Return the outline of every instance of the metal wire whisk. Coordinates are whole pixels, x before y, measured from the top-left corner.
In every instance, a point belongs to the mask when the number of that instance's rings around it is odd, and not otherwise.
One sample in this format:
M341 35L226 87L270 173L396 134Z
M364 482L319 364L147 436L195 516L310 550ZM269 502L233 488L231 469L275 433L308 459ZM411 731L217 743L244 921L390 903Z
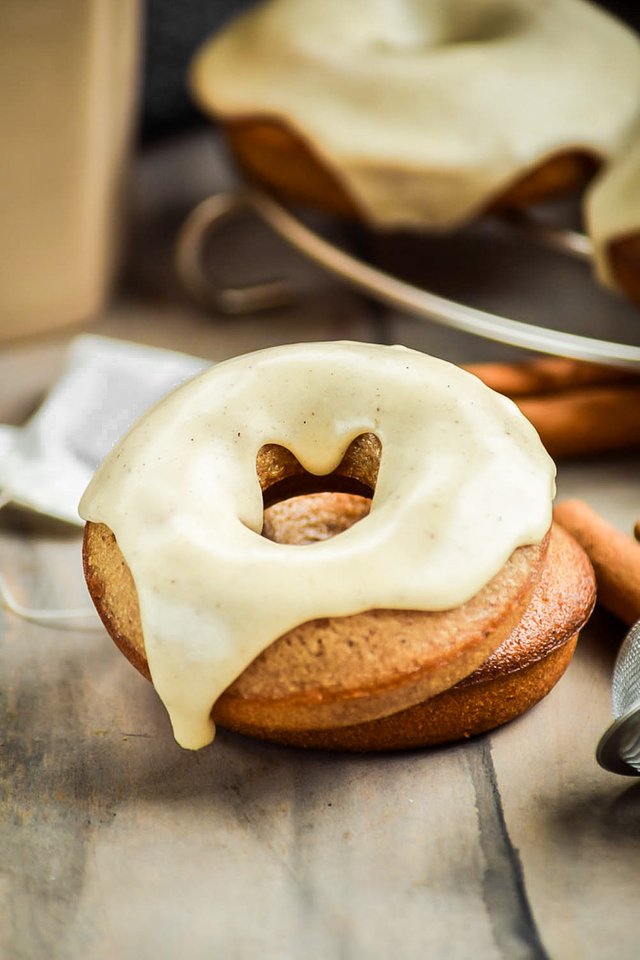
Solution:
M633 776L640 776L640 620L628 632L618 655L614 668L612 688L612 704L614 721L604 734L599 742L596 755L601 766L612 772Z

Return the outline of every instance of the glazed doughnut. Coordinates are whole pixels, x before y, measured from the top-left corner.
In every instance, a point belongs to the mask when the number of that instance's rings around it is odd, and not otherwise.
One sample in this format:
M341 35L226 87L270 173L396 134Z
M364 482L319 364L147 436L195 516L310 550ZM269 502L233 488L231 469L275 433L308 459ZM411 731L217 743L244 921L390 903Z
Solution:
M637 90L640 85L640 47L634 33L594 5L578 0L448 0L349 0L268 0L242 15L203 46L192 67L192 90L203 110L221 121L235 155L247 175L279 195L359 218L378 228L451 229L496 206L528 204L582 186L603 161L616 154L638 113Z
M623 293L640 306L640 128L626 147L593 183L585 198L585 217L587 230L593 242L596 273L599 280L608 287Z
M216 723L244 734L289 745L338 750L374 751L433 745L478 734L512 720L543 698L559 679L571 660L579 630L591 612L595 597L593 573L584 552L562 528L554 525L540 580L517 624L514 608L507 615L513 631L482 665L452 688L412 706L369 722L342 726L341 706L349 682L363 688L362 654L377 653L383 671L398 670L396 650L372 648L371 614L347 618L349 660L331 621L305 624L268 647L219 698L212 713ZM85 543L85 560L89 586L106 625L121 650L143 675L150 679L133 581L109 530L89 523ZM263 535L280 543L307 545L336 535L369 513L369 499L344 493L318 493L293 498L266 509ZM473 610L467 605L454 613L413 615L411 624L404 613L396 611L385 625L393 635L423 645L426 634L436 650L438 630L468 629ZM319 689L333 697L334 726L318 728L316 707ZM303 697L311 708L307 724L291 728ZM339 676L343 690L331 690L330 681Z
M448 688L478 667L519 621L543 570L548 543L555 469L533 429L512 402L486 388L477 378L447 363L404 348L350 343L313 343L274 348L227 361L181 388L144 416L102 465L81 501L81 513L86 520L85 565L89 586L109 632L142 670L146 664L170 715L178 742L194 749L212 740L211 706L268 646L310 645L303 625L311 624L316 650L333 644L340 667L320 689L302 690L279 668L279 692L264 714L255 711L269 699L264 692L236 705L241 714L224 722L287 729L331 728L369 721L413 705ZM262 537L264 503L320 488L373 495L371 513L340 535L303 549Z

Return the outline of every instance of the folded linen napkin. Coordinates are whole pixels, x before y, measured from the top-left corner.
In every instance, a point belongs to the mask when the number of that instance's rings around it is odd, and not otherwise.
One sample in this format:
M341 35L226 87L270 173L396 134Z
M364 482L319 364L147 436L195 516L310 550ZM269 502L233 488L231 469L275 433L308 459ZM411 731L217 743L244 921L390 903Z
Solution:
M72 524L83 524L77 512L79 500L96 468L124 433L143 412L177 386L209 366L208 361L171 351L92 335L82 335L72 341L64 371L33 416L21 427L0 425L0 503L8 502Z

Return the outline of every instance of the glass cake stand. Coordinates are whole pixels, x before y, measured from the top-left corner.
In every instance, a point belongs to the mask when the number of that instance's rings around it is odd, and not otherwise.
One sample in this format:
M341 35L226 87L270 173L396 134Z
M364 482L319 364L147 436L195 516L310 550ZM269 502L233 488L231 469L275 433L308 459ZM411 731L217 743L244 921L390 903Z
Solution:
M233 287L221 285L211 274L204 252L206 241L227 222L248 212L255 215L288 244L326 270L366 295L415 317L425 319L496 342L541 353L628 368L640 368L640 345L584 335L513 319L453 300L415 285L381 270L328 240L270 195L254 187L221 192L205 199L192 211L179 232L176 249L177 269L186 290L200 303L225 314L236 315L279 306L291 299L288 284L280 279ZM562 254L589 261L592 255L590 239L580 233L527 214L514 214L502 219L502 225Z

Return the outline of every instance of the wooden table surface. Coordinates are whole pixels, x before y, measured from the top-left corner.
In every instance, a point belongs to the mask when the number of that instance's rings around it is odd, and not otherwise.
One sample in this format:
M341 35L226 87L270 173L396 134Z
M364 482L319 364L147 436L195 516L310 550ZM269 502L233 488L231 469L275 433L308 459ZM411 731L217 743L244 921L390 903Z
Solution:
M610 674L624 627L600 611L593 617L566 676L545 701L507 728L456 746L373 757L330 755L276 748L220 731L214 747L192 754L174 745L165 713L154 693L99 630L72 632L29 624L0 607L0 956L3 960L149 958L381 958L637 958L640 954L637 924L640 875L640 783L603 772L594 761L594 745L610 719ZM209 133L148 149L137 164L131 223L133 238L121 291L91 331L184 350L214 360L279 342L342 338L399 342L458 361L516 355L512 352L373 306L306 263L247 221L213 245L212 257L221 277L247 279L279 271L294 277L300 298L287 310L232 320L204 314L180 292L171 264L171 245L177 224L198 199L230 182L228 166ZM594 288L583 265L473 230L454 241L367 241L375 256L393 268L467 300L520 317L640 339L640 319L635 311ZM79 533L8 509L0 515L0 567L24 603L38 606L78 606L88 602L81 574ZM20 424L55 379L73 330L0 348L0 421ZM559 464L559 496L583 496L624 531L640 514L637 457L631 455Z

